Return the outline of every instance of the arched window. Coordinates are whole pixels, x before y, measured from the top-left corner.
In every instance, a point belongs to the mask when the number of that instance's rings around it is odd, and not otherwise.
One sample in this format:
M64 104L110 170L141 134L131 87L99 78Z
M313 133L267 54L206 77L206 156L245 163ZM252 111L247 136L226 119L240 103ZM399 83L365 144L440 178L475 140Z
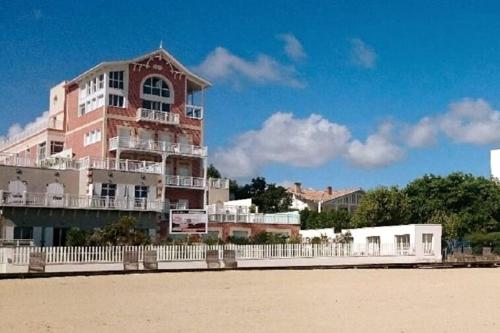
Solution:
M151 77L145 80L143 87L143 94L146 95L153 95L168 98L170 97L170 91L169 87L165 81L158 77Z
M152 76L145 79L142 85L142 89L141 93L143 101L143 108L151 110L169 112L170 110L170 105L173 101L173 93L171 85L163 78L159 76Z

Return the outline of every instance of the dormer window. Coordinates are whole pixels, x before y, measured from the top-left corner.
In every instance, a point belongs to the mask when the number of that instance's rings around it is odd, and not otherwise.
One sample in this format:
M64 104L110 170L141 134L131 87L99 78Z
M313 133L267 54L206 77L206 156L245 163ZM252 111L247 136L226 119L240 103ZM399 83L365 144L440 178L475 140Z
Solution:
M144 109L152 110L157 111L170 112L170 107L173 102L173 92L171 84L163 77L156 75L149 77L145 78L142 84L141 97L143 101L142 105Z
M170 91L169 87L165 81L158 77L151 77L145 80L143 87L143 94L146 95L151 95L168 98L170 97Z

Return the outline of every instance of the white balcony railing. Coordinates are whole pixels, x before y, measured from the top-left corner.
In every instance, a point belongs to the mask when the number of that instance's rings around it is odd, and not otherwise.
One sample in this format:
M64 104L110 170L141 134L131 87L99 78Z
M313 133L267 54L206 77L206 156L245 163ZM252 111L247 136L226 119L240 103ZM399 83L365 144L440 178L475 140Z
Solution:
M195 188L204 189L205 185L204 178L196 177L184 176L170 175L166 175L166 180L165 185L171 187L180 187Z
M204 108L201 106L189 105L185 105L186 116L190 118L199 119L203 119Z
M165 209L165 204L161 201L148 200L145 198L126 198L118 199L114 197L106 197L84 196L65 194L39 193L30 193L26 192L20 193L15 193L0 191L0 206L23 207L61 208L80 209L105 209L139 211L161 211Z
M229 179L221 178L209 178L207 181L208 186L209 188L220 189L229 189Z
M136 121L143 121L156 122L165 124L178 125L179 123L179 114L168 112L153 110L142 108L138 108L137 111Z
M106 159L99 159L88 157L86 157L79 160L79 169L85 169L92 168L90 169L112 170L134 172L148 173L155 174L162 174L162 164L159 162L144 161L121 159L119 160L110 158Z
M199 146L161 141L147 140L134 137L114 137L109 140L109 147L110 151L119 149L128 150L145 151L187 156L206 157L207 155L207 147Z
M300 215L296 212L291 212L287 213L266 214L250 213L236 214L230 213L226 213L208 214L208 221L214 223L244 223L267 224L279 224L296 225L300 225Z
M25 129L21 132L6 139L0 141L0 150L18 142L24 139L34 135L44 130L49 129L63 130L63 121L54 119L55 118L51 118L43 121L37 122L33 125L27 125Z

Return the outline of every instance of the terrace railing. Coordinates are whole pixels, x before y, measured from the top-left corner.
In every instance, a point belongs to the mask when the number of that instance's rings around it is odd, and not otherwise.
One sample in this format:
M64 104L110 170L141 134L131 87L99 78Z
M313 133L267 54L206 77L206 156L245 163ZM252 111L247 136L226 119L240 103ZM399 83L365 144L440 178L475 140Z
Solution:
M143 161L123 159L118 159L120 160L110 158L104 159L99 159L88 157L86 157L79 160L79 168L82 169L90 168L94 169L111 170L123 171L136 172L158 174L162 174L162 164L159 162Z
M168 112L153 110L143 108L139 108L137 111L137 118L136 116L137 121L144 121L155 122L164 124L179 125L179 114Z
M171 175L166 175L166 180L165 185L171 187L176 187L193 188L204 189L205 187L205 183L204 178L196 177L185 176Z
M209 178L207 181L208 186L209 188L220 189L229 189L229 179L221 178Z
M30 193L26 192L20 193L16 193L0 191L0 206L15 207L67 208L74 209L106 209L136 211L160 211L164 210L165 203L162 201L154 201L143 198L124 198L106 197L84 196L65 194L39 193Z
M43 121L37 122L37 124L29 126L19 133L1 141L0 142L0 149L2 149L16 143L17 142L34 135L44 130L49 129L63 130L63 124L62 120L56 120L52 118L51 119L47 119Z
M139 262L144 261L144 252L150 250L156 250L158 262L187 261L205 261L207 250L218 250L220 260L222 260L224 250L235 250L236 260L284 259L291 258L338 257L366 257L389 256L415 256L415 251L413 245L408 244L408 251L402 255L393 244L383 244L379 252L368 252L366 244L350 244L332 243L330 244L288 244L242 245L229 244L223 245L184 245L144 246L112 246L90 247L17 247L12 249L12 258L6 258L11 260L14 265L28 265L31 252L41 252L46 253L46 264L70 264L93 263L122 263L125 251L133 251L138 254Z
M285 213L269 214L247 213L233 213L229 212L223 213L214 213L209 211L208 218L208 222L217 223L250 223L273 224L283 224L296 225L300 224L300 216L297 212Z
M111 151L119 149L128 150L146 151L160 153L165 153L175 155L200 157L207 157L207 148L202 146L198 146L186 144L174 143L163 141L157 141L132 137L114 137L109 140L109 148Z
M190 105L186 105L185 108L186 112L186 116L190 118L199 119L203 119L204 108L201 106Z

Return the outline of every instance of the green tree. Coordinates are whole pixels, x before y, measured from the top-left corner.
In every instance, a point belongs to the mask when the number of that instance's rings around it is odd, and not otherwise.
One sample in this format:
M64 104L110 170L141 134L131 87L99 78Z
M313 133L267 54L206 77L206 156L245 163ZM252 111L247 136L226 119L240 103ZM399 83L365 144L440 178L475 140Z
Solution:
M72 228L67 232L66 241L66 246L85 246L89 245L90 238L92 234L92 232L88 230L84 230L76 228Z
M348 211L343 209L337 210L325 211L320 213L310 210L307 208L300 212L301 220L301 229L312 229L329 228L333 228L337 231L351 227L351 215Z
M141 231L136 229L136 221L134 218L127 216L122 216L118 221L104 226L101 230L96 231L90 238L90 242L96 245L114 245L112 246L121 245L145 245L151 243L148 235Z
M448 217L447 224L452 226L453 232L449 232L448 236L453 235L460 238L466 234L478 231L485 232L498 231L500 218L500 187L494 182L485 178L457 172L444 177L430 174L415 180L408 184L405 190L410 203L410 222L415 223L428 223L444 216Z
M410 210L408 197L405 193L396 187L381 187L376 189L368 191L363 197L353 216L352 221L353 227L386 226L390 225L409 224L409 214Z
M218 169L217 170L213 164L210 164L208 168L207 169L207 178L222 178L221 174Z
M251 198L254 204L259 207L259 212L268 213L274 213L288 211L289 208L292 202L292 196L284 187L273 184L268 184L264 177L258 177L251 180L250 184L247 184L243 186L238 186L236 182L230 183L230 188L233 198L237 200L240 199L246 199Z

